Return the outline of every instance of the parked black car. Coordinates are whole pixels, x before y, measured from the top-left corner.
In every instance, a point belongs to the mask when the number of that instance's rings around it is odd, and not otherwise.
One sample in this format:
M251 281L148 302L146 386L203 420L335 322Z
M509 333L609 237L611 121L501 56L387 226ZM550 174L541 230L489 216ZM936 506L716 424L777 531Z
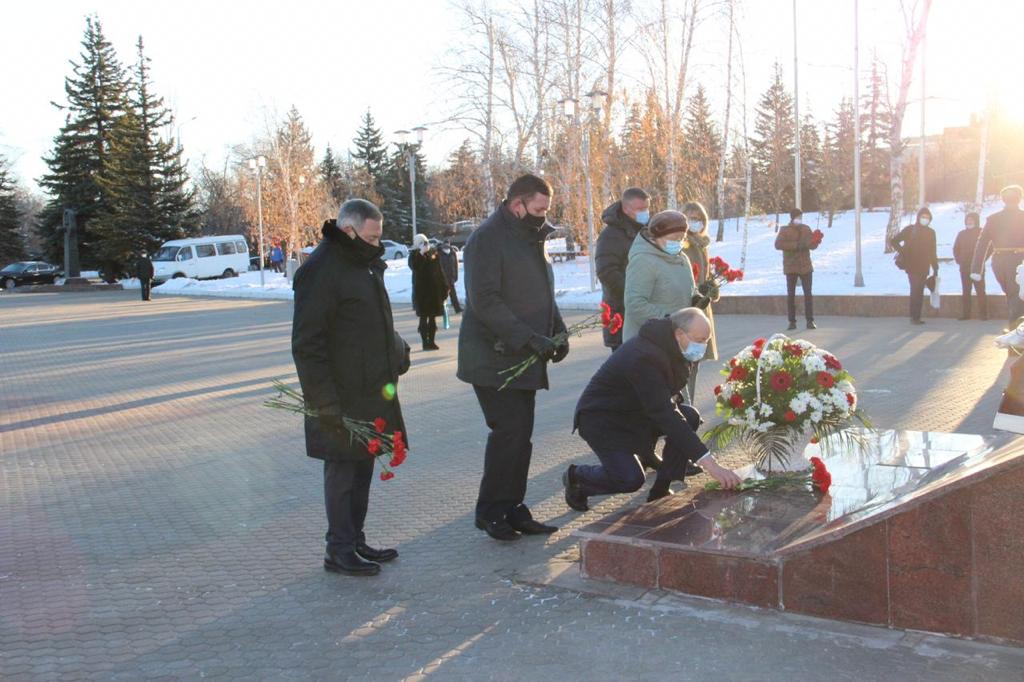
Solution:
M24 261L10 264L0 270L0 286L4 289L11 289L17 286L37 284L53 284L58 277L63 277L62 269L57 266L38 261Z

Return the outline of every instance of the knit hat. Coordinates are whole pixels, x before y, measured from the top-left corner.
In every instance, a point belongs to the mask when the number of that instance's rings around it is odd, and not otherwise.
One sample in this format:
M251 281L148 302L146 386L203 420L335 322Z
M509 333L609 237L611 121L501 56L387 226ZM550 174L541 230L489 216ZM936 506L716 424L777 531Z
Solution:
M415 250L420 248L429 241L425 234L416 234L413 239L413 243L412 245Z
M660 238L671 234L680 233L686 233L688 224L686 216L681 212L670 210L659 212L659 213L652 217L647 227L650 235L655 238Z

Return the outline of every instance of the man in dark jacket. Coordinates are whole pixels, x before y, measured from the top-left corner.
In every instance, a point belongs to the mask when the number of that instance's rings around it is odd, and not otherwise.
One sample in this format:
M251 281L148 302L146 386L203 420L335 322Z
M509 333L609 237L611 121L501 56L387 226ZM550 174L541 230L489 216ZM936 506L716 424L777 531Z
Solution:
M1024 260L1024 213L1020 206L1024 194L1024 190L1016 184L1003 189L1001 195L1004 205L1004 209L990 216L987 220L974 251L970 277L975 281L981 281L985 263L990 254L992 255L992 266L995 277L1006 295L1009 311L1009 320L1011 324L1024 314L1024 305L1020 298L1020 288L1016 278L1016 269Z
M624 303L625 273L630 249L637 234L649 222L650 195L641 188L631 187L624 191L620 200L607 207L601 215L605 225L597 239L594 256L597 275L602 285L602 300L610 306L613 313L625 314ZM605 346L613 351L622 344L622 330L612 334L606 327L603 333Z
M151 288L154 275L154 266L146 251L142 251L135 263L135 273L140 282L141 295L142 301L147 301L151 300Z
M814 240L810 227L800 222L803 214L801 209L795 208L790 211L790 223L780 228L775 243L775 249L783 251L783 267L787 282L788 330L797 329L795 297L798 279L802 287L806 325L807 329L817 329L814 321L812 284L813 268L810 251L817 248L818 244Z
M954 259L959 268L962 287L962 310L959 320L969 320L971 316L971 300L972 286L976 293L979 301L980 320L988 320L984 275L977 281L971 280L970 273L974 251L981 233L980 224L980 215L976 212L968 212L965 217L965 229L959 232L955 240L953 249Z
M701 422L699 412L683 401L691 362L702 360L711 331L707 317L698 308L684 308L666 318L650 320L643 325L638 335L629 340L604 363L588 384L577 405L574 425L601 461L600 465L570 466L563 475L566 503L576 511L586 511L588 496L637 491L646 479L638 456L651 447L652 438L666 435L663 462L648 497L648 502L669 495L670 481L682 479L687 462L697 462L726 489L740 483L739 476L715 462L696 432Z
M533 175L525 175L512 182L505 201L472 233L465 248L464 266L466 301L459 337L458 378L473 386L490 432L485 451L484 469L476 509L476 525L497 540L516 540L520 534L553 533L557 528L536 522L524 502L531 458L536 390L548 388L547 361L560 362L569 353L568 343L557 344L552 337L566 330L554 298L554 277L544 250L544 239L554 230L545 224L553 193L548 181ZM535 355L539 360L503 390L506 377L501 373Z
M442 268L447 283L449 296L454 311L457 315L462 312L461 306L456 287L456 283L458 279L459 261L458 254L447 239L438 249Z
M928 207L922 207L917 214L915 223L906 227L897 234L892 243L900 255L900 265L907 273L910 288L909 311L911 324L920 325L925 324L921 318L923 305L924 289L930 280L932 288L938 273L937 248L936 232L930 226L933 217ZM931 278L928 271L932 272Z
M305 418L306 455L324 460L324 487L328 525L324 566L326 570L354 575L376 575L382 563L398 556L394 549L375 549L367 544L363 529L375 459L360 442L353 440L344 425L344 417L368 422L383 417L388 431L406 432L396 392L398 377L408 369L408 347L395 333L390 303L383 281L382 213L372 203L357 198L342 204L337 221L328 221L322 226L323 240L295 274L292 352L306 404L317 411L317 416Z

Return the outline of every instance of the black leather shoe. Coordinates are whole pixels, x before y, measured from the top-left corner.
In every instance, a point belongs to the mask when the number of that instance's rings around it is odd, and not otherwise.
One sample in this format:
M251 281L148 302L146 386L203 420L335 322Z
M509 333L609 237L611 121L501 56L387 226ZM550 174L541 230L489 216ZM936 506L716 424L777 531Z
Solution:
M356 546L356 552L364 559L375 562L389 562L399 557L397 550L389 548L381 549L376 549L364 544L360 544Z
M324 569L328 571L356 576L370 576L377 575L381 568L378 563L366 560L353 549L335 553L328 549L324 558Z
M477 528L485 531L491 538L501 541L512 541L517 540L520 536L505 519L497 521L488 521L483 519L477 518L475 522Z
M787 326L787 330L796 330L797 326L796 322L790 322L788 328Z
M558 527L543 524L532 518L525 520L515 520L509 517L508 524L516 531L525 535L534 535L551 534L557 531Z
M814 321L808 321L806 324L806 329L811 330L817 329L817 326Z
M639 461L646 470L657 471L660 467L662 463L662 460L653 450L644 452L638 454Z
M583 492L581 488L576 481L575 476L575 465L570 465L563 474L562 479L564 490L564 498L568 506L575 511L584 512L589 511L587 497Z
M699 466L692 462L687 462L685 470L685 476L696 476L704 473L703 468Z

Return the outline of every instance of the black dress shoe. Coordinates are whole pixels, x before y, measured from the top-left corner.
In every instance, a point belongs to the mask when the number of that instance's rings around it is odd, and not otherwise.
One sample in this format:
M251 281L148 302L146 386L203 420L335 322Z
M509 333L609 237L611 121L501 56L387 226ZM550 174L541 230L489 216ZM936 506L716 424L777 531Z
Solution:
M570 465L563 474L562 479L564 490L564 498L568 506L575 511L584 512L589 511L587 497L582 490L575 478L575 465Z
M376 562L364 560L354 549L339 552L327 551L324 558L324 570L356 576L370 576L377 575L380 571L380 565Z
M358 544L355 551L364 559L375 562L388 562L396 559L399 555L397 550L389 548L381 549L376 549L364 544Z
M652 450L638 453L638 458L645 470L657 471L660 467L663 460Z
M811 330L817 329L817 326L814 321L808 321L806 324L806 329Z
M485 531L491 538L501 541L512 541L517 540L520 536L506 520L493 521L477 518L475 524L477 528Z
M551 534L557 531L558 527L543 524L532 518L524 520L516 520L509 517L508 524L516 531L525 535L534 535Z
M790 322L788 328L787 326L787 330L796 330L797 326L796 322Z
M685 476L696 476L704 473L703 468L699 466L692 462L687 462L685 470Z

